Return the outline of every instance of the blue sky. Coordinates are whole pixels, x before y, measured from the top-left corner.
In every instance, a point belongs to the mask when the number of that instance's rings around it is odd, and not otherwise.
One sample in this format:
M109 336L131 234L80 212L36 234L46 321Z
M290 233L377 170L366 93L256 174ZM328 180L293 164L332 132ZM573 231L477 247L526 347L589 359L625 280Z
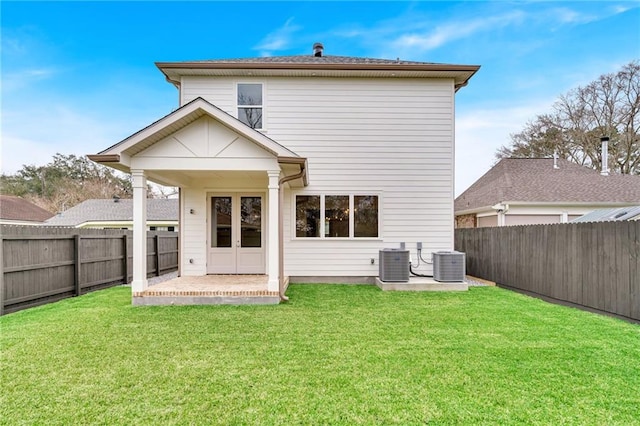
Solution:
M313 42L323 42L326 54L373 57L462 64L477 64L483 67L456 96L456 194L460 193L492 166L496 149L509 142L509 134L520 131L534 115L548 112L558 96L640 58L640 2L610 0L605 2L500 1L496 2L48 2L1 2L1 98L2 172L13 173L24 164L45 165L56 152L79 155L95 153L119 141L178 107L177 90L166 82L153 62L302 54L310 54Z

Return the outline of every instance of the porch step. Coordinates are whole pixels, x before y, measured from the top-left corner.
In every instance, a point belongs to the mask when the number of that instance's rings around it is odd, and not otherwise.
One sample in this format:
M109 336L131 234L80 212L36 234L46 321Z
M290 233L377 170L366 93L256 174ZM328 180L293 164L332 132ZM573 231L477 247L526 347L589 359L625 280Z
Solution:
M132 300L133 305L142 306L169 305L245 305L252 304L261 305L280 304L280 298L278 292L262 291L158 291L148 290L139 294L134 294Z

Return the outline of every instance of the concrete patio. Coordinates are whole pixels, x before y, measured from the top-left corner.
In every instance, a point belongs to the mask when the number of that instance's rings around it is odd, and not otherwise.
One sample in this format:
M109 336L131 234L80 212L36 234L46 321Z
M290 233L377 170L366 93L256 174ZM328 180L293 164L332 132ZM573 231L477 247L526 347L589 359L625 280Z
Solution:
M408 282L387 282L381 281L377 276L375 279L375 283L382 291L467 291L469 286L468 282L440 282L428 277L419 277L411 276Z
M278 304L280 300L278 292L267 291L268 276L264 275L206 275L204 276L187 276L177 277L151 285L143 292L133 294L133 305L200 305L233 304L237 305L250 304Z

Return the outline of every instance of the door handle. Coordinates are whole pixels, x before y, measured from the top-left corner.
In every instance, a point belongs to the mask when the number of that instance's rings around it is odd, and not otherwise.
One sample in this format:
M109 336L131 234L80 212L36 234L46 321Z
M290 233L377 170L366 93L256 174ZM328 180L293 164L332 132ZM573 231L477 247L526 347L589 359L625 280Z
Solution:
M240 247L241 245L240 244L240 240L237 240L236 245L236 247Z

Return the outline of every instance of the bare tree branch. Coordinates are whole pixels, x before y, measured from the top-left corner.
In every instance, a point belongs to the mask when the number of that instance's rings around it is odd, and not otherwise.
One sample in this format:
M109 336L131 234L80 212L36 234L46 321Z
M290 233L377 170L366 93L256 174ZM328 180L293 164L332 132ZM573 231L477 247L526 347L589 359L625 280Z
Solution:
M496 158L513 157L550 157L555 152L562 158L599 170L602 165L600 137L609 136L609 163L612 171L624 174L640 174L640 62L635 61L625 65L618 73L602 75L596 80L583 87L578 87L559 97L552 107L552 113L535 116L534 120L528 122L522 131L511 135L510 145L499 148L496 153Z

